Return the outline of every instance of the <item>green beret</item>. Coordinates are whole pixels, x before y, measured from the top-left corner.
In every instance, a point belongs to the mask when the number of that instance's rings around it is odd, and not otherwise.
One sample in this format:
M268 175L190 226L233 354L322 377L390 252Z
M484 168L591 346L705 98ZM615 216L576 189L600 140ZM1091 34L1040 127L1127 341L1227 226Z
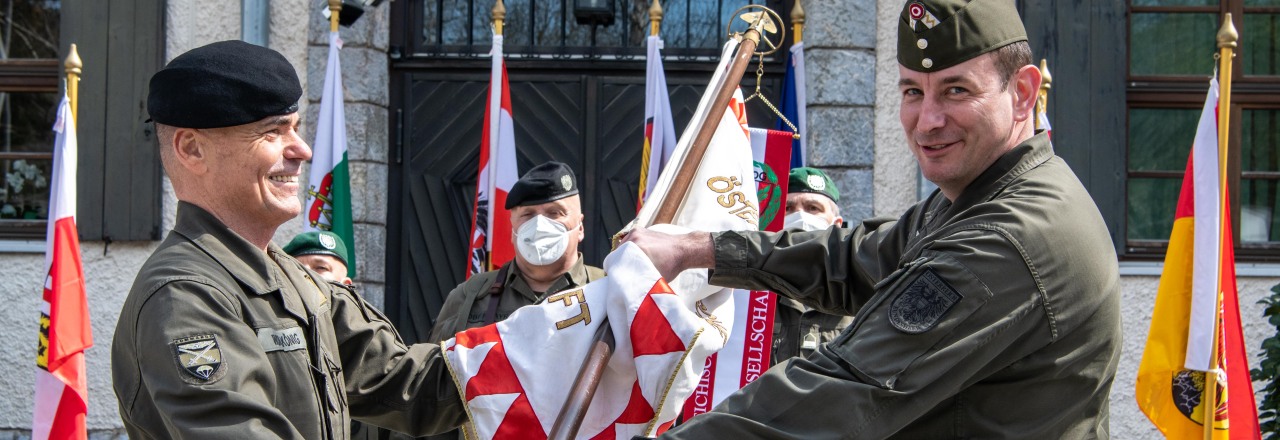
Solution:
M342 238L333 232L325 231L309 231L296 236L282 249L288 254L295 257L306 255L326 255L336 257L345 265L348 261L348 249Z
M1016 42L1027 40L1026 32L1013 0L914 0L908 2L902 11L898 28L898 60L901 65L914 71L930 73L948 68L991 51Z
M835 202L839 202L840 192L834 183L825 173L818 169L807 167L799 167L791 170L789 179L788 190L789 193L814 193L824 195L831 199Z
M175 58L150 78L147 110L152 120L158 123L182 128L219 128L246 124L272 116L285 115L298 111L302 88L295 69L283 55L271 49L235 40L214 43L191 50Z
M505 209L511 209L518 206L529 206L542 204L579 194L574 174L568 165L559 162L549 161L530 170L517 181L509 192L505 204Z

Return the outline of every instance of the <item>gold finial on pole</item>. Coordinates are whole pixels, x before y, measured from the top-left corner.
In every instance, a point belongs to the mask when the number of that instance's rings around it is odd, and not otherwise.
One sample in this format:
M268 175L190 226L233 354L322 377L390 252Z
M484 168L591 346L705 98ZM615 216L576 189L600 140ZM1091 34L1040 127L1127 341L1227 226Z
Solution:
M338 32L339 28L339 15L342 8L342 0L328 0L328 7L330 11L330 32Z
M649 9L648 10L651 21L650 28L650 35L655 36L659 35L661 23L663 18L664 12L662 8L660 0L653 0Z
M794 38L794 42L798 43L802 42L803 29L805 24L806 18L805 12L801 5L801 0L795 0L794 5L790 12L790 16L793 28Z
M64 64L66 75L66 90L72 114L72 119L78 119L78 85L82 71L83 64L81 58L79 57L76 44L72 43L70 46L69 53L65 60Z
M1048 93L1051 88L1052 76L1047 66L1047 59L1042 59L1038 68L1042 76L1042 82L1037 94L1037 99L1035 109L1037 116L1035 120L1035 129L1044 129L1040 126L1042 120L1039 116L1047 113L1047 109Z
M1233 24L1231 13L1225 13L1221 27L1216 36L1219 52L1216 56L1218 61L1219 100L1217 110L1219 177L1218 212L1214 214L1219 217L1219 254L1225 252L1220 248L1227 243L1225 236L1232 227L1223 214L1230 204L1227 181L1228 146L1231 108L1230 103L1232 76L1232 60L1239 36ZM1217 427L1216 415L1219 404L1218 395L1218 372L1220 365L1218 361L1219 331L1219 319L1214 318L1212 352L1210 356L1210 369L1204 373L1204 381L1201 411L1204 430L1204 439L1211 440ZM1219 310L1222 298L1221 289L1217 289L1213 310ZM1217 279L1222 280L1222 265L1217 266Z
M503 23L505 19L506 10L502 0L496 0L495 4L491 10L492 16L493 29L495 34L499 35L503 34Z

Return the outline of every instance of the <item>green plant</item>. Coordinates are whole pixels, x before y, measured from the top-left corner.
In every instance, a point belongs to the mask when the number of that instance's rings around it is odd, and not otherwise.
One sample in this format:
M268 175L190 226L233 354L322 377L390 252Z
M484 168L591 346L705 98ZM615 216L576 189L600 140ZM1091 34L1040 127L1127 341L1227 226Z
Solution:
M1280 284L1271 289L1272 294L1258 302L1265 305L1264 316L1268 316L1268 322L1276 328L1276 333L1262 342L1261 358L1259 366L1251 371L1252 380L1264 382L1263 397L1260 407L1260 427L1267 440L1280 440L1280 388Z

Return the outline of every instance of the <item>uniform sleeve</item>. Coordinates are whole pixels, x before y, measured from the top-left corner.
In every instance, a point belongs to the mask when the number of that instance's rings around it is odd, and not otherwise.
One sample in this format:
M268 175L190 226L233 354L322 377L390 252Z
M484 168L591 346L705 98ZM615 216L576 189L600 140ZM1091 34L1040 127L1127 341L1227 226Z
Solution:
M142 383L146 384L167 432L166 438L262 438L303 439L302 435L280 411L271 404L271 398L257 382L274 376L260 373L271 368L253 329L240 320L238 303L209 285L194 281L176 281L165 285L152 294L139 311L135 343Z
M466 290L467 283L465 282L455 287L448 295L443 304L431 331L428 341L437 343L453 337L459 327L459 321L463 315L460 310L467 297Z
M834 341L807 359L794 359L783 368L774 368L711 411L668 433L664 438L837 438L868 439L889 437L917 421L919 426L953 426L950 422L920 420L925 417L947 417L948 412L929 413L940 405L964 403L954 400L961 391L1050 342L1049 322L1042 306L1042 296L1018 250L997 233L971 231L958 234L925 250L922 257L887 276L851 327ZM927 438L955 437L955 432L912 433Z
M839 315L854 315L874 291L876 282L894 269L905 240L905 233L895 227L899 222L889 219L873 219L853 229L834 228L818 231L786 231L778 233L747 231L730 231L712 234L716 262L710 281L714 285L757 290L770 290L794 299L825 313Z
M418 436L445 432L461 425L466 416L464 407L439 346L430 342L406 346L385 317L347 288L334 286L332 300L333 321L343 368L348 402L353 418Z

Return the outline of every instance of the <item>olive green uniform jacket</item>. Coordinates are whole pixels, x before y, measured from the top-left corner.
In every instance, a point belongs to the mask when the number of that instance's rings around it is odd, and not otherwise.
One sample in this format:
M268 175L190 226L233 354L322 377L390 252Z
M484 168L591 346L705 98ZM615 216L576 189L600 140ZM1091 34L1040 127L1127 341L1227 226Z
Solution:
M175 228L141 268L121 312L112 347L112 379L125 427L131 439L174 438L231 438L346 439L351 418L413 433L426 434L454 429L465 420L465 412L438 346L430 344L405 345L386 318L346 286L313 281L318 277L272 243L266 253L227 228L206 210L184 202L179 204Z
M869 221L856 228L797 233L726 232L713 235L716 261L712 284L778 292L832 314L856 314L854 323L837 338L807 358L795 358L771 370L714 409L668 432L663 438L937 439L942 438L1080 439L1108 437L1109 395L1121 348L1118 271L1114 248L1096 206L1064 161L1054 155L1048 137L1041 132L1002 156L951 202L936 192L895 221Z
M490 324L486 318L493 299L489 292L502 269L476 274L460 284L448 294L431 333L430 340L438 342L451 338L458 332ZM519 308L541 302L545 296L585 285L590 282L604 277L604 270L586 265L580 252L576 263L544 292L536 292L531 289L520 273L518 265L513 261L506 264L507 271L494 315L494 322L503 321Z
M782 363L793 357L805 357L815 352L818 346L831 342L847 327L852 323L854 317L847 315L835 315L823 313L796 300L779 295L776 298L775 317L773 325L773 341L770 365Z

